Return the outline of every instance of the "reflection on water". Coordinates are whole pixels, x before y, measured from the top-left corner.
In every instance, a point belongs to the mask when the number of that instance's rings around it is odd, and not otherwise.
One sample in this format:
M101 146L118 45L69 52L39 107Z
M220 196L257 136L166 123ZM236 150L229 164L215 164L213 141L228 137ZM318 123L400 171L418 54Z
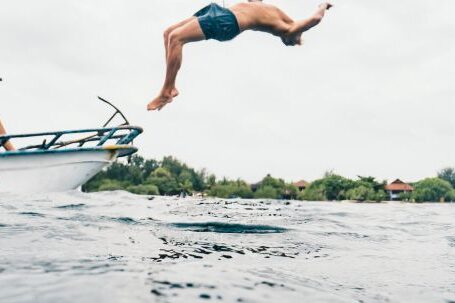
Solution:
M455 302L455 205L434 204L416 205L395 203L378 205L339 203L311 203L288 201L154 198L153 202L144 197L118 192L92 194L72 193L35 196L1 195L0 200L0 302L240 302Z

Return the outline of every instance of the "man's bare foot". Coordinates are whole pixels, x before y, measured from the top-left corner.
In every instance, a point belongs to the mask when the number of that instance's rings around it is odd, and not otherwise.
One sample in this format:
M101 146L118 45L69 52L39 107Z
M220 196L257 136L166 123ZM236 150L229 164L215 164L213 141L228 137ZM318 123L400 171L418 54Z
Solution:
M168 94L162 93L151 102L148 104L147 109L148 111L159 110L160 110L169 103L173 102L173 98L178 96L179 95L179 91L175 88L173 88L171 92L171 94Z
M179 95L179 92L175 86L172 90L171 94L172 98L171 100L165 103L163 103L159 108L158 106L158 111L159 111L165 106L169 103L170 103L174 100L172 99L176 97Z
M179 94L179 92L177 88L173 88L172 91L172 95L173 97L177 97Z
M157 97L151 102L147 105L147 110L150 111L156 110L163 107L168 103L172 102L172 98L170 95L169 97L160 95L160 96Z

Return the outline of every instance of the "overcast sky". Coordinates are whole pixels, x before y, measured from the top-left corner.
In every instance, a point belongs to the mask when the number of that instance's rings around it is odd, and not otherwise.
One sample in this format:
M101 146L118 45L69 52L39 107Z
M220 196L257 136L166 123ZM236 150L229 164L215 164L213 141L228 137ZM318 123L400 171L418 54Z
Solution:
M135 142L143 156L157 158L170 154L197 168L204 168L220 177L243 178L253 183L268 173L287 180L314 179L331 169L344 176L369 175L391 180L398 177L411 182L434 174L439 168L455 165L455 121L454 117L455 75L455 1L391 0L337 0L321 25L307 33L303 47L285 47L277 37L250 31L227 43L211 41L185 46L183 66L177 84L182 94L161 112L146 112L146 104L159 92L164 76L164 56L162 33L166 27L189 16L209 2L200 0L0 0L0 78L0 115L11 133L95 127L100 126L109 115L106 107L96 100L97 94L109 99L122 108L133 124L144 127L145 133ZM316 9L319 0L276 0L267 2L279 6L294 18L306 18ZM227 6L237 2L226 0Z

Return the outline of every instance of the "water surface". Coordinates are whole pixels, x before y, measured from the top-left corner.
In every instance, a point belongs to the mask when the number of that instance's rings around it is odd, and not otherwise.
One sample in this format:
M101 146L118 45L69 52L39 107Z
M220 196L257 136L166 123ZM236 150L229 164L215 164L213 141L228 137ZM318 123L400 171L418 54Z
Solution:
M156 198L151 200L147 197L118 192L88 194L70 193L26 196L0 195L0 302L291 302L455 302L455 204L427 204L421 205L392 203L386 204L314 203L291 201Z

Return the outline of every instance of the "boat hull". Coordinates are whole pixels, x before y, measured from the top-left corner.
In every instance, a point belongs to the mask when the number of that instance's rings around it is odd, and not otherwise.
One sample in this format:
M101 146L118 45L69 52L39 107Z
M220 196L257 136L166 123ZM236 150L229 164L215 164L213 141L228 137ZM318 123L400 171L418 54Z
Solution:
M28 193L51 192L57 192L77 189L104 168L110 165L117 157L119 153L119 149L90 149L88 150L77 150L49 151L26 153L11 153L0 155L0 192Z

